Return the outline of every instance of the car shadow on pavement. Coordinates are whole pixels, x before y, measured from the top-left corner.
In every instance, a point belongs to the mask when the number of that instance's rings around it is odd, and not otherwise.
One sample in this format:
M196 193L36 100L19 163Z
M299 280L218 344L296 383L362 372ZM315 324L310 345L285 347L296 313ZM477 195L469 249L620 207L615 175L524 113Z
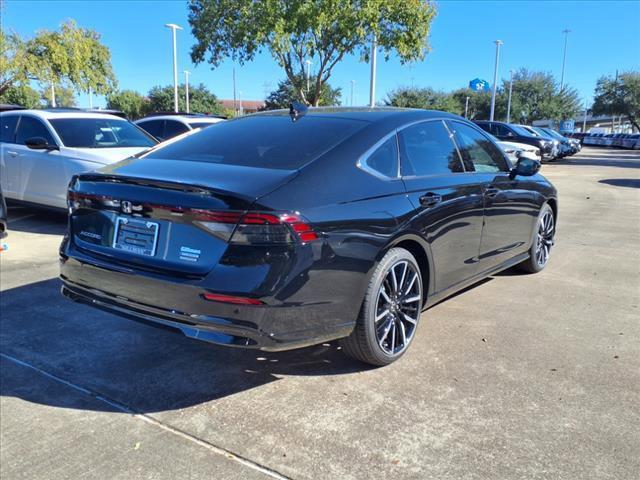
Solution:
M636 188L640 188L640 179L604 179L598 181L601 183L614 186L623 187Z
M282 376L341 375L372 368L345 356L335 342L286 352L271 353L213 345L187 338L180 334L140 324L66 300L60 295L60 281L55 278L3 291L1 296L0 351L4 354L3 361L23 362L97 395L119 403L136 412L149 413L183 408L231 395L276 381ZM19 395L25 400L40 403L43 396L29 388L21 389L2 381L0 394ZM47 405L65 407L66 400L47 396ZM104 403L104 411L113 411L108 403Z
M8 204L8 226L9 234L13 231L19 232L56 235L63 235L67 228L67 216L66 212L58 210L49 210L15 204Z

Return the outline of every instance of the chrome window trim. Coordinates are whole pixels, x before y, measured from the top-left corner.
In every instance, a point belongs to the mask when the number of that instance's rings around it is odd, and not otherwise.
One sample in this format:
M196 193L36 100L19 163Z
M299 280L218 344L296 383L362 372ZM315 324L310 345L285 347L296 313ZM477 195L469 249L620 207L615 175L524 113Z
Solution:
M398 129L394 129L380 139L362 154L358 159L356 163L357 167L369 174L386 181L397 180L400 178L400 155L397 134ZM397 169L395 177L389 177L374 169L367 164L369 157L374 153L385 143L394 136L396 141L396 157Z

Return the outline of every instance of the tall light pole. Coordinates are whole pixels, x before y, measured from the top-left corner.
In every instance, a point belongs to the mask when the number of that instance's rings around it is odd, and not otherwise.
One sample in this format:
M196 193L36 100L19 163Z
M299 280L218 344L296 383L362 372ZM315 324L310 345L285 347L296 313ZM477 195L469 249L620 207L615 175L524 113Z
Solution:
M582 131L583 133L586 132L587 111L587 101L585 98L584 107L583 126Z
M375 33L373 36L371 48L371 65L370 88L370 94L369 105L372 109L375 105L375 98L376 76L376 72L377 50L377 41Z
M190 113L189 92L189 76L191 72L190 72L186 70L184 71L185 79L185 95L186 113Z
M492 95L491 100L490 117L490 121L494 121L495 105L496 94L497 86L498 70L499 62L499 56L500 46L504 43L500 40L496 40L494 43L496 44L496 50L495 63L494 74Z
M234 66L232 71L233 85L233 94L234 114L236 116L238 116L238 107L237 103L236 86L236 81L235 66Z
M172 29L173 47L173 66L174 88L174 111L177 112L179 111L178 106L178 84L177 61L176 30L182 30L182 27L175 24L166 24L165 27Z
M564 86L565 67L566 61L567 45L568 39L568 35L571 31L570 29L566 29L561 32L565 34L565 37L563 59L561 77L560 87L560 91L562 91Z
M468 96L467 96L465 102L465 112L464 117L467 118L468 118L468 109L469 101L470 97Z
M355 80L351 80L350 83L351 83L350 100L350 104L353 108L354 104L354 92Z
M510 69L510 79L509 90L508 99L507 112L506 123L510 123L510 116L511 102L512 96L513 76L513 70Z
M89 108L92 109L93 109L93 94L92 89L93 88L89 87L89 93L88 91L89 97Z
M307 66L306 73L306 91L307 95L309 94L310 84L310 67L312 63L310 59L309 61L308 58L305 62Z
M50 88L51 94L51 104L52 108L56 108L57 106L56 102L55 89L54 84L52 83Z

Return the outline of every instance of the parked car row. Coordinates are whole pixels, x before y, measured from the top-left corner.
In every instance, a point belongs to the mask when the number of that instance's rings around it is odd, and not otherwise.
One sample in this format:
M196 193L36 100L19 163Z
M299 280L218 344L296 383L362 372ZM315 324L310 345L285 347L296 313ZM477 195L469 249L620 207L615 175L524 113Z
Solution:
M345 353L372 365L386 365L403 356L414 338L423 310L482 278L516 265L531 273L546 267L554 241L557 207L556 189L539 173L540 162L520 154L512 166L492 136L459 116L435 111L399 109L292 109L241 117L201 131L190 130L161 143L135 125L115 116L94 113L17 111L0 114L2 186L15 199L58 206L60 184L66 187L69 230L60 248L62 292L69 299L155 325L170 327L188 336L218 344L270 350L284 350L339 339ZM532 152L541 154L552 141L538 136ZM78 174L78 160L93 162ZM44 188L52 190L48 199L34 193Z
M66 209L67 186L73 175L105 166L143 152L159 143L222 121L221 117L188 114L172 115L159 114L150 116L133 123L125 119L117 111L69 109L46 109L42 110L8 109L0 113L0 183L7 199L62 209Z
M637 133L633 134L625 134L619 133L615 134L593 133L594 134L589 133L583 134L581 140L584 145L597 146L612 147L630 149L640 149L640 134Z
M515 142L532 146L540 150L542 161L551 161L577 153L581 148L580 142L563 136L554 130L549 128L534 127L525 125L509 124L504 122L488 121L476 121L475 123L484 130L491 134L499 140L503 142Z

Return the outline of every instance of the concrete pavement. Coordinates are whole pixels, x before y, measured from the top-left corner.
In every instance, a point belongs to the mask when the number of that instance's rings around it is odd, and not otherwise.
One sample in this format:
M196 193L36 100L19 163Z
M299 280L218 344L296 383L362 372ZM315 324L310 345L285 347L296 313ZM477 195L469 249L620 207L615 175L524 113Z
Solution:
M558 187L560 210L557 243L546 271L534 276L507 271L424 312L413 346L401 361L386 368L372 369L344 357L333 343L291 352L264 353L211 346L69 302L60 296L57 275L57 249L65 226L64 217L25 208L11 208L9 251L0 254L0 350L1 354L0 469L1 478L234 478L365 479L384 476L406 479L550 479L633 479L640 470L640 169L640 152L588 148L571 159L543 166L543 173Z

